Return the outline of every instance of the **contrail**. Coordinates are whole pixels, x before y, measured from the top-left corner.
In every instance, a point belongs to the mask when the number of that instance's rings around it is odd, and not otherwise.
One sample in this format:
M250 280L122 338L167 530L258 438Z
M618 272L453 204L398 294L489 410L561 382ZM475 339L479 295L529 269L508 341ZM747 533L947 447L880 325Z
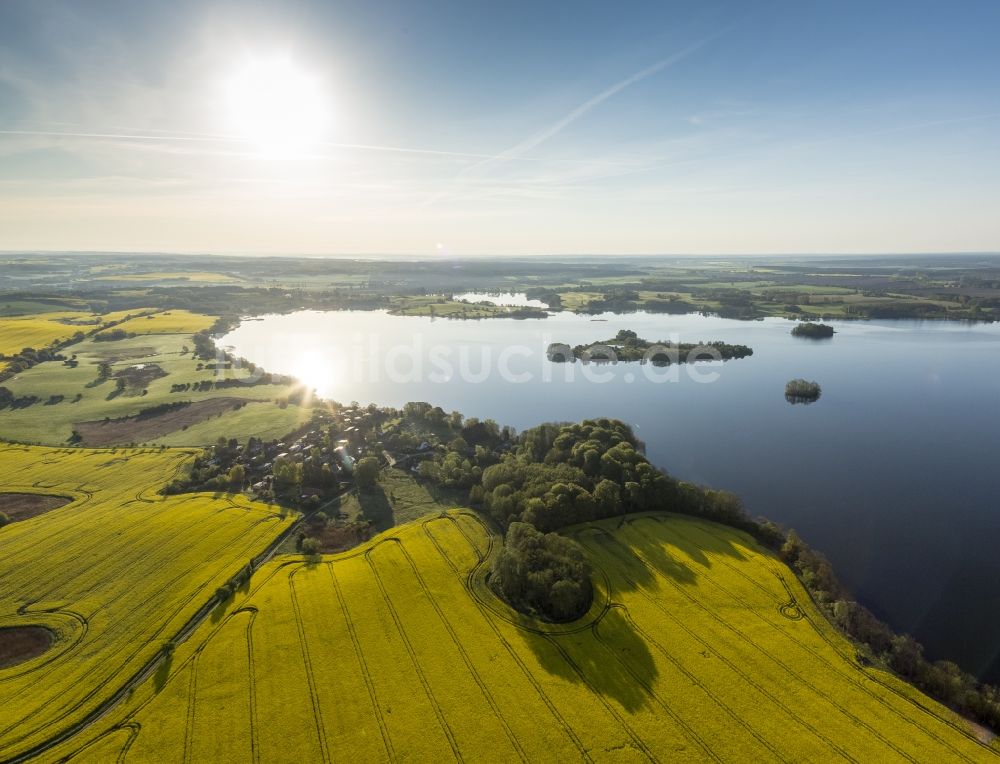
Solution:
M696 52L710 42L725 33L720 32L703 39L666 58L660 60L605 89L581 104L547 128L516 145L494 156L486 157L472 165L461 170L452 181L452 187L467 175L481 168L508 161L518 161L523 159L522 155L553 137L593 109L627 88L669 67ZM423 206L430 206L449 195L449 189L433 195Z
M689 56L708 43L707 38L669 57L663 59L635 73L604 90L578 106L549 127L515 146L484 162L499 160L517 159L522 154L535 148L555 135L610 98L629 87L655 74Z

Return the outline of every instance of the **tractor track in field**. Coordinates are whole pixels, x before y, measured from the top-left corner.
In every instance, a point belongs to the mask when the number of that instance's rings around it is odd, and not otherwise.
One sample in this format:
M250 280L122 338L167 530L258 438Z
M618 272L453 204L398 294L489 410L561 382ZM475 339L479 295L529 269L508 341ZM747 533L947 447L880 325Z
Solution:
M651 684L637 673L634 668L621 658L600 635L599 629L603 619L594 623L591 630L596 642L621 665L636 684L644 689L647 694L710 759L720 762L723 760L698 736L677 712L670 708L654 690ZM628 621L633 621L626 605L614 603L610 611L621 609Z
M800 610L800 618L806 620L821 639L842 657L849 671L845 671L828 658L816 652L812 647L784 631L776 624L760 615L742 598L734 594L708 575L707 580L724 593L745 605L762 621L793 643L799 646L869 697L877 702L902 721L967 761L974 761L945 740L903 714L901 710L891 705L882 697L866 686L866 680L876 684L929 715L935 720L951 727L978 743L996 756L996 750L984 744L952 721L941 717L890 685L867 673L842 651L813 620L808 614ZM774 593L720 556L718 562L772 597ZM774 570L774 564L768 555L762 554L767 566L775 576L791 599L796 600L780 571ZM699 531L718 541L718 537L707 528L699 527ZM675 528L673 532L683 539L691 540ZM650 517L658 522L663 522L661 518ZM855 680L859 673L861 681Z
M716 656L737 675L784 712L792 721L797 723L828 745L831 749L845 759L860 764L851 756L815 726L802 718L792 709L745 672L733 661L728 658L685 624L685 622L644 591L640 585L621 570L619 575L654 607L663 613L684 632L711 654ZM589 528L601 535L606 535L613 543L618 543L608 531L599 527ZM620 554L616 551L609 551L611 555L620 559ZM585 546L593 550L587 542L583 542ZM639 563L648 566L642 561L636 558Z
M175 607L172 613L162 623L146 644L158 637L171 621L180 615L191 601L195 599L204 588L204 584ZM169 590L173 588L174 583L189 575L200 566L200 561L195 563L152 592L149 597L159 597ZM107 677L76 702L70 711L74 711L85 704L105 688L113 677ZM127 643L102 657L102 664L106 666L107 662L128 648ZM134 660L139 653L143 651L144 647L140 647L115 664L124 666ZM58 723L58 719L54 719L32 730L30 734L34 734L51 726ZM256 545L256 534L253 539L242 548L240 559ZM26 687L20 692L11 697L16 698L31 689ZM7 732L17 726L16 722L13 726L0 730L0 734ZM126 594L127 589L113 599L113 603ZM160 654L158 651L150 660L157 661ZM12 742L23 741L23 736ZM234 542L239 541L241 537L237 537Z
M578 660L583 654L580 641L572 638L589 630L602 661L609 659L641 689L657 709L644 704L645 713L662 712L673 721L681 735L671 734L669 740L678 742L675 752L684 751L680 744L686 739L692 741L707 759L722 760L682 717L695 711L673 709L654 688L651 679L638 670L627 654L618 654L611 636L619 614L644 641L676 669L678 678L683 675L720 711L712 714L721 725L727 717L745 730L776 759L786 763L790 760L747 720L742 719L735 706L730 707L634 619L628 604L612 600L613 592L621 590L621 581L629 585L629 598L636 594L690 637L690 649L697 650L698 643L777 707L789 721L802 727L816 739L816 751L825 744L831 752L853 762L860 760L835 741L837 734L823 735L824 726L815 719L822 715L811 714L812 720L800 716L767 688L768 678L779 684L784 673L792 683L803 687L795 693L808 691L843 717L836 726L849 737L864 728L871 735L870 744L877 742L909 762L920 760L919 754L911 755L882 734L877 725L884 726L890 736L900 731L884 725L893 724L893 718L919 729L926 738L967 762L976 761L973 755L964 753L959 740L949 742L943 727L934 732L924 727L919 720L905 716L906 709L878 692L876 685L973 741L977 740L957 722L936 714L904 691L872 675L847 656L844 645L835 643L832 627L825 621L820 621L796 600L796 594L780 571L776 560L740 539L725 539L712 532L712 526L700 524L680 528L670 527L667 515L643 514L625 519L624 534L612 533L598 524L581 525L567 531L589 550L595 576L595 602L581 620L570 624L552 624L518 620L515 613L497 599L488 582L489 563L497 551L497 538L483 519L470 512L448 512L419 521L423 534L434 548L422 543L407 549L405 533L376 540L362 545L356 550L319 562L327 568L336 602L330 605L335 608L339 605L379 728L387 760L397 759L375 687L334 567L341 560L363 558L382 598L380 603L395 624L395 630L456 760L464 758L444 709L440 704L431 685L431 676L419 662L416 646L425 644L408 632L398 606L402 601L397 590L392 597L382 574L398 570L405 577L412 576L448 637L438 630L435 639L450 639L471 678L498 720L520 760L529 760L519 739L501 711L487 680L477 669L472 657L463 646L458 631L429 587L428 581L442 591L454 585L444 569L426 579L413 556L424 559L417 549L440 557L471 600L465 616L475 618L475 606L527 683L520 691L529 692L528 683L583 759L591 759L583 743L573 731L503 632L510 629L538 636L551 652L551 659L565 665L567 681L580 685L577 700L583 703L589 695L595 700L587 712L596 714L603 706L609 730L618 727L614 734L624 747L651 760L659 761L649 743L636 730L645 728L642 721L634 728L636 718L613 703L588 676L596 677L586 660ZM253 631L258 608L247 603L280 573L287 572L287 583L298 643L307 678L320 751L325 764L331 761L330 743L327 739L299 595L303 605L310 605L303 581L297 591L294 579L298 572L313 566L299 558L277 563L246 593L246 604L228 612L184 661L166 674L166 684L177 676L189 682L183 743L185 763L194 759L198 662L204 650L235 614L250 613L243 636L247 645L249 679L250 754L254 764L260 764ZM650 520L664 526L663 544L691 544L704 555L694 561L704 572L698 576L727 599L739 604L763 624L775 631L788 646L785 649L769 650L763 646L770 638L757 642L759 628L748 625L746 630L727 622L714 612L709 599L701 602L661 568L669 564L657 554L635 544L636 537L643 534L639 521ZM23 762L69 740L111 712L132 690L148 680L157 668L162 666L162 653L156 654L110 697L81 720L33 748L6 759L0 754L0 764ZM831 682L842 682L880 704L887 713L875 715L870 724L854 713L857 709L835 702L832 693L820 690L823 680L813 676L812 679L792 667L800 659L809 667L810 659L825 666ZM105 748L119 745L112 737L124 731L127 735L116 759L122 763L135 742L142 727L134 718L158 696L152 694L112 726L69 753L62 760L85 756L101 743ZM643 567L720 625L711 627L704 637L684 623L685 617L671 612L668 602L631 576L646 580ZM722 545L727 544L749 555L752 562L761 554L761 570L774 574L779 587L750 575L728 557ZM184 623L174 641L186 640L218 606L213 598ZM274 550L299 528L301 518L288 526L264 551L250 562L254 571L273 556ZM461 545L461 536L472 551L472 558L462 551L461 567L450 557L445 544L435 537L436 523L447 523L437 535L449 540L454 530L454 543ZM741 667L756 650L774 665L759 682ZM657 622L653 611L632 600L636 617L651 624ZM258 523L254 523L232 540L234 544L260 537ZM373 554L378 551L398 550L409 571L393 562L391 558ZM182 613L185 607L203 591L204 585L179 604L174 614ZM225 507L217 507L210 515L249 507L231 501ZM810 637L808 629L812 629L835 653L828 657L822 645ZM110 683L109 679L78 703L77 708ZM727 630L734 636L721 640L717 648L711 644ZM808 626L794 626L782 619L805 620ZM900 737L900 745L916 746L911 737ZM608 571L598 562L603 555L609 557ZM996 756L998 752L981 741L975 742ZM58 719L44 724L38 729L44 730L60 722ZM801 651L793 660L783 650ZM718 562L714 576L707 567ZM183 678L182 670L191 669L191 676ZM781 735L795 735L793 730L785 729ZM486 534L481 541L476 525ZM394 654L397 660L406 660L400 652ZM862 745L862 737L848 748ZM435 617L423 607L424 617ZM612 587L613 579L618 579L618 589ZM473 566L465 571L466 559ZM154 596L160 596L165 589L158 589ZM765 595L763 599L756 594L757 590ZM369 595L379 599L370 588ZM476 692L468 683L467 691ZM699 702L691 707L698 711ZM775 603L766 609L764 603ZM696 751L688 748L688 756Z
M539 697L585 760L592 761L591 756L572 728L566 721L528 668L509 642L489 616L490 611L473 597L473 602L488 625ZM429 523L444 518L433 518L422 523L424 530L441 557L453 572L467 592L466 579L445 552L428 527ZM446 519L455 525L456 529L470 545L480 562L484 559L481 550L469 540L454 518L449 515Z
M295 622L300 654L304 665L312 708L320 752L324 762L329 764L331 760L325 728L322 715L320 701L315 679L312 660L306 636L294 581L295 574L303 568L297 568L289 573L287 578Z
M589 617L594 608L584 616L584 621L573 626L561 627L529 627L495 605L483 596L479 587L487 587L484 577L484 567L493 554L495 547L495 536L480 518L472 513L463 513L480 524L487 536L488 546L486 553L480 553L480 560L468 574L467 587L474 599L496 616L513 625L520 630L541 636L554 648L568 667L576 674L580 681L615 720L632 741L635 748L645 754L649 760L656 762L657 758L628 724L621 715L593 685L579 666L555 637L576 634L589 630L606 616L612 606L610 598L610 582L602 570L595 568L594 572L602 575L604 599L596 615Z
M694 685L698 687L734 721L743 728L778 760L791 764L791 760L782 754L779 750L717 696L707 686L685 667L681 661L666 650L661 643L634 621L629 611L625 607L624 612L632 628L652 645Z
M819 687L789 666L740 630L717 616L713 611L670 580L669 584L689 601L712 618L716 622L783 670L791 680L802 684L815 694L817 698L825 699L833 709L851 721L856 726L863 728L906 760L916 763L916 759L889 740L879 731L856 715L826 696ZM761 616L750 603L729 591L710 576L706 575L702 577L734 601L740 603L745 609L776 630L785 638L800 646L800 641L795 639ZM657 566L637 551L634 556L651 571L657 571ZM835 675L844 676L841 671L834 669ZM773 592L767 591L768 597L774 597ZM682 539L686 537L675 531Z
M844 680L877 702L898 718L914 727L933 741L949 749L956 755L969 762L973 761L966 754L906 717L899 711L855 679L855 671L846 672L839 666L759 613L746 599L736 594L719 582L712 576L705 574L703 578L728 597L739 603L757 618L780 636L809 654L816 660L824 664L838 677ZM686 592L682 592L693 603L709 614L715 620L739 636L748 644L752 646L816 693L818 697L825 697L818 688L733 626L727 624L693 599ZM831 705L846 717L853 720L855 725L863 727L885 744L910 761L916 761L913 756L902 750L869 724L851 712L831 701ZM775 593L734 566L716 551L699 544L699 549L705 549L716 556L719 563L763 592L770 599L775 599ZM631 519L629 523L645 519L664 525L663 518L652 516L643 516ZM692 543L691 539L675 527L671 532L688 543ZM648 567L655 565L637 553L637 557ZM717 543L719 537L707 532ZM848 668L857 668L853 663L848 662ZM814 630L815 625L804 615ZM843 655L838 649L836 655Z
M203 652L208 642L207 641L194 651L187 669L190 673L188 684L184 732L184 742L182 756L182 760L187 764L191 761L194 743L194 735L196 711L198 668Z
M344 617L354 652L359 664L373 710L378 723L383 743L389 761L396 761L397 757L393 748L385 719L377 695L361 645L359 641L354 623L343 597L339 581L334 570L334 562L329 562L327 567L341 611Z
M390 536L364 552L364 558L369 567L402 642L420 682L451 748L455 759L459 761L465 761L453 732L438 701L436 700L426 676L417 659L415 651L406 633L396 609L392 604L380 575L371 558L371 553L383 543L390 543L401 544L400 539Z
M495 716L502 726L513 747L522 761L528 762L527 755L500 711L500 707L485 683L458 637L452 625L446 617L441 607L427 586L423 577L404 544L400 544L399 548L409 565L418 584L447 631L456 649Z
M935 720L961 733L984 748L995 756L1000 757L1000 752L977 738L960 725L949 719L937 715L933 711L877 676L870 674L857 664L849 654L845 654L841 645L836 644L825 630L818 625L807 613L803 612L803 616L820 638L834 650L852 668L865 680L878 685ZM958 751L949 743L918 724L915 720L905 717L900 710L889 705L885 700L864 686L864 682L856 682L855 685L865 693L896 714L904 721L924 733L933 740L940 743L968 761L968 757ZM763 553L769 567L790 597L794 598L782 571L775 569L778 563ZM698 529L707 535L718 538L708 527ZM822 613L818 603L813 600L809 592L805 590L817 610ZM827 659L822 658L833 669L834 665ZM835 628L825 621L829 628Z
M260 760L260 749L258 729L258 712L257 699L256 676L253 642L253 629L259 610L254 606L244 606L237 610L233 614L248 612L250 617L246 627L245 634L248 662L249 715L251 734L251 758L254 764L258 764Z
M162 652L158 652L133 673L131 677L110 696L76 722L45 740L21 752L0 759L0 764L17 764L28 761L75 736L107 714L135 689L152 675L163 659ZM200 607L177 631L171 641L178 643L188 638L194 631L213 611L218 605L213 596ZM251 568L255 571L272 557L276 549L292 534L302 521L301 517L292 523L267 546L264 550L251 560Z

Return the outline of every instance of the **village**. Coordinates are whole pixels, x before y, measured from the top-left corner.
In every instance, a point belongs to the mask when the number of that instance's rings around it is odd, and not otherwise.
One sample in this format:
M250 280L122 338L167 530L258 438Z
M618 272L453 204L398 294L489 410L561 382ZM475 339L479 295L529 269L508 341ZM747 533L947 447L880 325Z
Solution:
M224 490L248 492L257 499L307 511L312 510L376 478L382 467L402 469L417 474L420 463L447 449L430 432L415 437L409 432L401 433L403 417L395 410L355 406L337 408L315 407L309 422L280 440L264 441L251 437L243 446L235 439L220 437L217 443L196 459L188 478L171 484L171 492L198 490ZM357 475L358 462L363 460L374 467L375 475Z

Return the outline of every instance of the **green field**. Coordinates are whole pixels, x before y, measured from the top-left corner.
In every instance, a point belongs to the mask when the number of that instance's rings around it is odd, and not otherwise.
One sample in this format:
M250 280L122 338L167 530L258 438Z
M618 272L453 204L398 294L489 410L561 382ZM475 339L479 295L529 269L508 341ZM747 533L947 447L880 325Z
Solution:
M979 742L960 718L890 675L857 664L853 647L829 627L790 571L741 532L702 521L658 513L570 528L594 562L597 595L589 613L577 622L554 626L520 616L494 597L483 580L497 540L472 513L456 511L399 527L350 552L313 561L284 557L263 567L221 616L203 624L177 651L160 681L146 681L126 703L77 738L47 753L46 760L153 762L192 761L578 760L723 761L996 761L998 752Z
M89 311L89 304L85 299L69 297L61 298L46 297L42 298L23 298L15 294L9 294L0 298L0 316L23 316L35 314L41 314L72 311L76 312Z
M264 438L279 438L308 419L308 410L292 404L282 408L272 404L275 399L287 397L295 388L285 384L243 385L219 389L195 390L193 386L201 382L234 379L250 380L253 374L247 369L198 369L200 362L191 351L193 344L190 333L160 333L167 330L179 331L182 325L192 332L213 322L211 317L175 311L152 318L136 318L119 325L134 333L148 329L150 333L112 342L87 339L63 349L64 356L76 356L77 365L71 368L60 361L43 362L2 382L16 397L35 395L41 400L25 408L10 408L0 411L0 438L53 445L66 444L77 424L131 416L155 405L185 401L198 402L219 399L252 402L241 409L224 411L199 420L196 415L176 429L149 438L124 430L118 443L152 443L181 446L213 444L220 435L244 440L251 435ZM126 373L135 366L156 367L162 375L117 393L115 378L98 381L98 366L103 361L110 362L113 374ZM191 382L192 389L172 393L171 386Z
M291 521L274 507L250 502L241 496L193 494L163 498L157 492L195 452L182 450L66 450L0 445L0 492L39 493L70 497L72 502L50 512L0 528L0 628L42 626L54 634L54 643L43 654L0 670L0 761L24 752L62 732L107 701L162 649L197 611L211 601L215 591L281 534Z
M349 520L370 520L379 531L414 520L428 514L436 513L463 503L467 496L465 491L444 489L429 482L419 480L403 468L386 468L381 471L378 483L372 490L360 493L354 492L345 496L338 504L336 510L346 515Z

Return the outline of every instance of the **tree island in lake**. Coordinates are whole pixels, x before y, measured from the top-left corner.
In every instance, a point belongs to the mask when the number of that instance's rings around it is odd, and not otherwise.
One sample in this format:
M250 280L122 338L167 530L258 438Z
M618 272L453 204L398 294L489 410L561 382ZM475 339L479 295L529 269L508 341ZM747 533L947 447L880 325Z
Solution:
M833 336L835 332L834 327L820 323L813 323L807 322L805 323L800 323L792 329L791 334L797 337L802 337L814 339L829 338Z
M817 382L800 379L796 379L788 382L785 389L785 396L788 401L793 404L802 403L812 403L819 399L821 392L821 387Z
M547 350L548 360L555 362L573 362L578 359L587 362L605 363L626 362L648 362L658 366L665 366L674 363L687 363L699 361L726 360L751 356L753 352L751 347L720 342L695 343L652 342L638 337L633 330L620 330L613 339L574 347L564 343L551 343Z

